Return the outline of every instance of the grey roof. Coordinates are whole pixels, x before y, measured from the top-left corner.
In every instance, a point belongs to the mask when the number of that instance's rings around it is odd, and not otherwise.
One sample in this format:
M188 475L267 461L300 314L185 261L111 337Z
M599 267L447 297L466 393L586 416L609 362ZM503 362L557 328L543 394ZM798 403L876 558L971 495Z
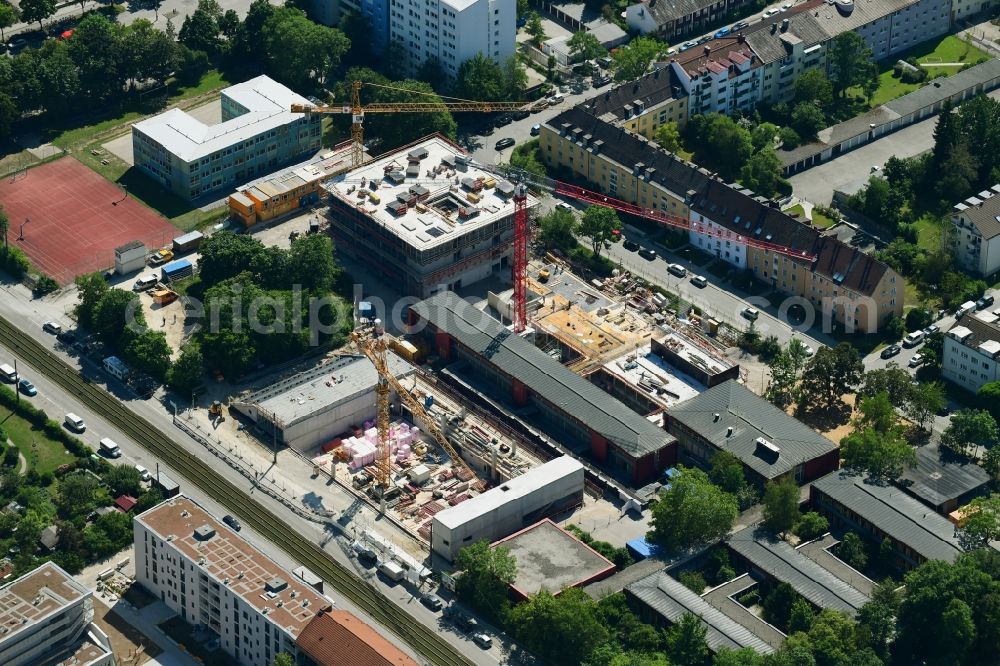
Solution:
M801 145L789 151L781 150L778 154L783 166L788 166L850 139L870 131L872 125L879 126L887 124L901 116L885 106L880 106L863 114L820 130L817 136L817 141Z
M896 483L910 494L934 508L980 490L990 482L990 475L975 462L936 445L929 445L917 448L917 466L904 471Z
M410 307L418 316L454 337L457 341L509 375L518 379L533 393L540 396L635 458L657 451L675 440L671 435L582 377L574 373L530 342L513 333L487 314L477 309L452 292L442 292Z
M866 481L862 477L841 472L834 472L812 483L813 489L826 495L845 507L892 538L926 559L952 561L962 552L955 535L955 526L942 516L894 486L880 485Z
M802 596L819 608L830 608L853 615L869 600L866 595L801 553L783 540L775 539L751 526L731 535L727 540L727 545L757 568L779 581L788 583Z
M992 239L1000 234L1000 195L1000 184L994 186L989 190L969 198L964 202L956 206L952 214L961 215L970 221L977 229L984 239Z
M612 113L616 122L625 119L624 106L640 100L646 109L651 109L665 101L686 97L672 67L659 67L652 72L646 74L633 81L627 82L592 97L581 104L588 113L598 117Z
M616 42L627 36L627 33L616 24L604 21L588 24L588 30L602 45Z
M797 466L838 449L836 444L755 394L734 380L729 380L703 392L697 396L668 409L668 423L679 422L719 448L731 452L753 470L767 479L772 479L791 471ZM781 449L777 457L760 454L757 439L761 437ZM731 436L726 437L729 427L734 428Z
M726 615L664 572L659 572L628 586L626 590L672 624L678 622L684 614L690 613L698 617L706 627L706 642L714 653L723 648L735 650L749 647L760 653L773 653L774 649L744 626Z
M54 550L59 541L59 528L55 525L50 525L42 530L39 537L39 541L47 550Z
M885 106L902 116L909 114L936 103L941 102L964 90L980 83L984 83L1000 77L1000 60L992 58L985 62L974 66L947 77L935 79L928 84L908 94L886 103Z
M133 240L115 248L116 252L122 253L131 249L144 248L144 244L138 240Z
M791 36L801 41L806 48L825 42L831 37L820 23L818 18L801 5L770 19L769 23L755 23L743 31L747 42L763 63L770 63L781 59L789 55L790 51L786 46L786 40L782 36ZM783 32L780 28L780 24L786 17L789 21L788 29ZM779 26L772 32L771 25Z
M239 409L257 405L270 418L278 418L286 428L353 398L371 392L377 383L377 373L371 361L360 355L346 355L274 383L246 397L237 400L234 405ZM413 366L392 352L387 354L388 366L398 379L415 373Z
M659 25L705 10L716 4L717 0L649 0L643 3L648 11L655 21Z

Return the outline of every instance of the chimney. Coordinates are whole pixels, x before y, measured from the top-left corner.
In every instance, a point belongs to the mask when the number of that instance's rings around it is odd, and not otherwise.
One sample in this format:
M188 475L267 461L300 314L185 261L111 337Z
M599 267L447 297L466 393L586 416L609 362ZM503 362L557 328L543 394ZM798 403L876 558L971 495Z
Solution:
M789 19L785 17L782 21L781 26L781 31L783 32L787 31L787 30L789 26Z
M738 43L745 43L745 37L743 33L742 32L737 35Z
M708 57L711 53L711 46L709 45L705 45L704 48L704 54Z
M776 23L772 23L770 27L770 30L771 34L776 34L777 30L777 25Z
M732 436L733 432L733 428L734 427L731 426L727 427L726 437L728 438Z
M713 414L713 422L718 422L720 418L720 413L717 412Z

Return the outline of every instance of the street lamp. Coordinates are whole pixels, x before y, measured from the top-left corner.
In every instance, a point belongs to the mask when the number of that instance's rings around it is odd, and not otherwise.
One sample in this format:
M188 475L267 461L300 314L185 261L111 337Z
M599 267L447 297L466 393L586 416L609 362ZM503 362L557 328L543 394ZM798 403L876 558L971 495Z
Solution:
M177 406L175 402L171 400L172 401L168 401L168 403L172 408L174 413L174 417L176 420L177 416L178 410Z
M25 226L30 222L30 218L26 218L24 222L20 225L19 232L18 241L23 241L24 239L23 231Z

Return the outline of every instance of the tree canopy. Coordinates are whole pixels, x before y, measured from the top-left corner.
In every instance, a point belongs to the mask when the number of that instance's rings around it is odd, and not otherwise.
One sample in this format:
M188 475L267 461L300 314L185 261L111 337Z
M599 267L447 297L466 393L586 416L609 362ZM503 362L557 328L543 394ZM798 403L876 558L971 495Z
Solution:
M597 646L609 640L609 633L600 619L596 604L587 593L578 588L567 588L554 597L549 591L543 590L533 596L526 602L514 606L508 614L506 624L519 642L536 656L555 666L578 666Z
M618 48L612 55L612 65L615 81L630 81L640 77L646 72L656 56L663 48L662 44L653 38L640 36L633 39L625 46Z
M481 541L462 549L455 560L455 568L462 572L456 584L456 592L459 597L493 619L501 618L505 612L508 602L508 587L516 578L517 564L509 549L502 547L491 548L489 542Z
M706 473L698 469L680 467L680 473L672 480L671 487L662 491L658 502L653 506L649 539L672 551L710 542L725 535L732 526L739 514L736 499L710 482Z
M763 510L764 526L770 531L776 534L782 534L789 531L799 521L799 488L792 477L785 477L779 481L770 483L766 486L763 502Z
M575 33L567 40L566 44L569 49L570 57L576 62L581 61L590 60L604 56L608 52L594 34L588 31L584 30Z
M942 434L941 439L942 444L950 447L963 454L969 454L973 448L995 443L998 437L998 429L996 421L987 410L965 409L952 414L949 425Z
M578 224L576 217L572 212L556 207L539 219L539 240L549 249L556 249L567 252L578 245L575 235Z
M612 242L615 238L615 232L621 230L621 222L615 210L601 206L590 205L584 213L578 228L578 232L589 239L595 256L599 256L605 245Z
M800 403L804 401L812 407L822 409L835 408L842 404L842 396L854 390L862 379L863 365L856 349L849 343L843 342L834 347L820 347L806 365L802 378Z
M830 73L830 82L834 93L840 97L844 96L848 88L859 86L870 96L868 90L874 91L878 85L878 69L873 60L872 50L858 33L851 31L845 31L835 37L827 47L827 56Z

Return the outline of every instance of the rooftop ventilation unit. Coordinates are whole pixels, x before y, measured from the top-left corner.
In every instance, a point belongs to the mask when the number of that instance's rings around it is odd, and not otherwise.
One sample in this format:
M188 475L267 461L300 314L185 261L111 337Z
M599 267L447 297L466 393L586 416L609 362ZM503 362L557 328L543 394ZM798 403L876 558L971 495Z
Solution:
M287 588L288 584L285 580L276 577L265 583L265 591L272 593L277 593Z
M207 524L206 524L199 527L194 530L194 537L200 541L206 541L214 536L216 532L214 528Z
M768 457L776 459L780 454L780 448L768 440L762 437L758 437L755 441L756 445L756 453L765 457Z

